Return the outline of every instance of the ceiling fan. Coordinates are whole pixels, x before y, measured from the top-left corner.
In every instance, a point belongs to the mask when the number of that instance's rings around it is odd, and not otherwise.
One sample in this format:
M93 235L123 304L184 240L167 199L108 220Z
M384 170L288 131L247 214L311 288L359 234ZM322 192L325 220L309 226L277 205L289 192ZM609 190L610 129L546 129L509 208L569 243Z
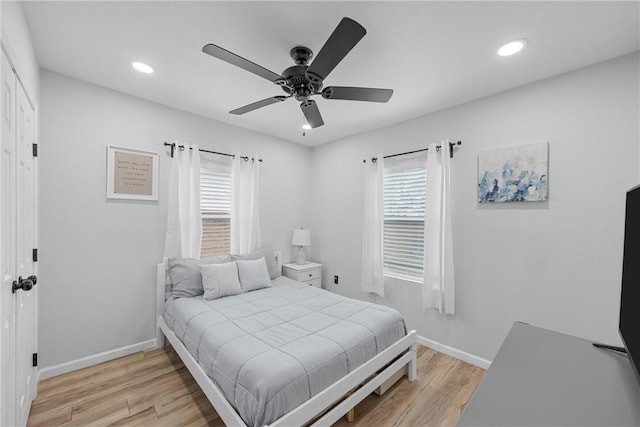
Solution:
M290 50L290 55L296 65L287 68L280 74L275 73L246 59L213 44L208 44L203 47L203 52L224 61L260 76L280 86L286 94L267 98L230 111L230 114L239 115L279 102L284 101L292 97L301 102L300 106L306 120L311 128L321 127L324 123L316 102L310 98L315 95L320 95L326 99L332 99L377 102L386 103L391 97L394 91L389 89L336 86L330 86L323 89L323 82L330 73L338 64L364 36L366 32L364 27L352 19L345 17L340 22L313 61L309 66L313 53L309 48L302 46L297 46Z

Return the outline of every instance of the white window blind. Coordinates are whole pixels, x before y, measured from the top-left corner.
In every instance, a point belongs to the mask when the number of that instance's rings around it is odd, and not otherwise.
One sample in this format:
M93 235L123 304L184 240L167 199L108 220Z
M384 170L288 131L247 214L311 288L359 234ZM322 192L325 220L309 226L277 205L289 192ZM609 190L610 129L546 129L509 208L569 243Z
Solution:
M384 226L383 249L383 265L385 273L393 275L407 276L411 278L422 279L424 264L424 214L426 190L426 167L399 168L395 167L390 169L385 168L384 179Z
M230 252L231 228L230 229L231 212L232 178L231 169L227 167L215 167L211 164L202 163L200 176L201 194L202 236L200 257L204 258Z

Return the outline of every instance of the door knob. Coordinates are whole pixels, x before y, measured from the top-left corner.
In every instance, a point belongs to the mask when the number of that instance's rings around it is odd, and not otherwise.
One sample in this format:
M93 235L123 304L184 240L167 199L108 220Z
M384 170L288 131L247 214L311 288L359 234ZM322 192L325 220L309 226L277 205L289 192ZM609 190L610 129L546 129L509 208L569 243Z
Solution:
M12 292L14 293L19 289L21 289L25 291L29 291L36 285L37 281L37 277L35 275L31 275L33 276L30 276L26 279L24 279L20 276L17 281L13 281L12 288Z

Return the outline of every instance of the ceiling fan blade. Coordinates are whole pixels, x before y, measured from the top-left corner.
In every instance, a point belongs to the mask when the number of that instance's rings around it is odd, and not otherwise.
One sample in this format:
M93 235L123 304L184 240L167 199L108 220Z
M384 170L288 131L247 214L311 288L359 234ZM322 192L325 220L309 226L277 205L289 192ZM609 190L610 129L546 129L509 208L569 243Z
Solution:
M269 105L286 100L289 97L283 96L275 96L273 97L264 99L244 106L233 110L228 113L236 115L241 115L246 113Z
M226 62L246 70L266 79L272 82L283 78L281 76L271 71L248 60L213 44L207 44L202 49L203 52Z
M315 101L311 100L307 100L300 105L307 122L311 127L311 128L315 128L324 125L324 122L321 115L317 105Z
M364 36L366 32L365 28L355 21L349 18L344 17L321 49L312 63L307 70L308 78L313 81L316 77L323 81L327 76L337 65Z
M323 98L328 99L334 99L347 100L362 101L386 103L390 99L393 94L393 90L391 89L368 88L358 87L351 87L331 86L324 89L322 93Z

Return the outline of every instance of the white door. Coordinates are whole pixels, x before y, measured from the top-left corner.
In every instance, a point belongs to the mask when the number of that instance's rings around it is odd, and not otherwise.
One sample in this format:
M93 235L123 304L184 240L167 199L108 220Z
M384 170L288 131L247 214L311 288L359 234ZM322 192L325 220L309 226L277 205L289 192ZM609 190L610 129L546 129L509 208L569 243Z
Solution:
M35 379L36 369L33 365L33 354L35 354L36 332L36 297L37 287L31 287L35 281L35 265L32 254L35 247L35 174L33 151L35 140L35 115L24 90L20 84L16 84L17 137L16 204L16 231L17 275L19 281L24 280L28 281L23 287L15 292L16 304L15 308L16 372L16 425L25 425L36 389Z
M36 351L37 289L30 286L35 280L35 265L32 257L36 235L36 172L33 151L36 136L35 113L7 58L2 54L2 66L0 74L0 115L0 279L0 426L25 425L36 390L36 369L33 365L33 355ZM23 284L18 290L15 285Z
M16 80L13 71L3 53L2 55L1 84L1 116L0 125L1 129L0 190L0 320L1 333L0 338L0 425L5 426L15 425L15 405L15 315L14 311L15 297L12 291L12 283L16 278L16 199L16 181L15 177L16 153L16 137L15 114L16 110L15 95Z

